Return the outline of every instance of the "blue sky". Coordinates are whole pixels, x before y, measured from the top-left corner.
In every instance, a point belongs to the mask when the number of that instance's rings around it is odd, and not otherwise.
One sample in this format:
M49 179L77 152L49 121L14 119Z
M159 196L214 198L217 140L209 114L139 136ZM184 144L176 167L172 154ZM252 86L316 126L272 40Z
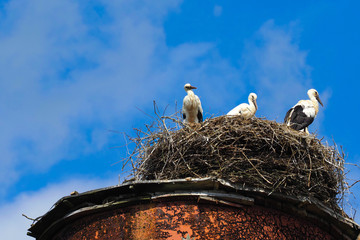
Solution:
M14 0L0 1L0 138L0 208L2 233L10 239L23 239L30 224L21 214L36 217L46 212L55 201L75 190L82 191L118 184L118 175L124 177L127 173L121 173L121 165L112 165L126 155L126 148L115 148L125 144L123 136L108 130L114 130L133 134L132 128L142 126L153 121L137 108L151 114L154 99L161 109L168 105L168 114L173 113L176 105L180 107L184 94L183 85L188 82L197 87L196 94L200 97L206 117L225 114L236 105L247 100L249 92L257 92L259 109L256 115L281 122L287 110L300 99L307 98L306 90L316 87L324 104L310 130L331 143L333 138L338 145L342 145L347 155L347 163L360 163L360 151L357 143L360 132L355 123L359 117L360 103L357 98L359 85L358 72L360 65L359 3L355 1L256 1L171 1L100 1L40 0L36 1ZM360 169L349 165L349 179L359 179ZM358 200L350 196L349 200L355 209L359 208ZM354 185L354 196L360 199L360 186ZM360 222L358 214L355 219Z

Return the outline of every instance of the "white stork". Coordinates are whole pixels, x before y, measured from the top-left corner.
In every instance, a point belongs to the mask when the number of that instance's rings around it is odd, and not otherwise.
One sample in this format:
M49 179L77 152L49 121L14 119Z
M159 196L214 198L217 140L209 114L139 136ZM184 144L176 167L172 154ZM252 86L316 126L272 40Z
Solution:
M192 89L196 89L196 87L192 86L188 83L186 84L185 84L184 88L187 93L188 94L184 97L183 102L182 112L185 124L186 123L198 123L203 121L203 111L199 97L192 92Z
M301 100L294 106L290 109L288 111L285 116L284 121L287 125L296 130L303 130L307 133L309 134L308 127L314 120L318 112L319 108L319 103L323 106L318 93L315 89L310 89L307 93L310 99L311 100Z
M233 115L231 116L238 115L244 118L245 119L249 119L254 116L258 108L257 105L256 98L257 100L257 95L254 93L250 93L248 97L248 100L249 104L245 103L243 103L237 106L226 114L229 115Z

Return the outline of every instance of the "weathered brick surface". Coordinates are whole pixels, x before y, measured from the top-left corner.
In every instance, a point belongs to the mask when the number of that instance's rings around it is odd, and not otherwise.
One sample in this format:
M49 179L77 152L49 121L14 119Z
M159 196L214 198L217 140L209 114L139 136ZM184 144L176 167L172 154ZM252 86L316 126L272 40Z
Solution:
M221 205L197 203L192 201L178 201L176 202L157 202L149 204L138 205L100 213L88 215L73 222L56 235L54 239L59 240L102 239L100 240L113 239L136 239L140 240L151 239L176 239L180 240L188 235L194 240L205 239L311 239L333 239L330 235L317 226L302 219L279 211L256 206L246 206L239 208Z

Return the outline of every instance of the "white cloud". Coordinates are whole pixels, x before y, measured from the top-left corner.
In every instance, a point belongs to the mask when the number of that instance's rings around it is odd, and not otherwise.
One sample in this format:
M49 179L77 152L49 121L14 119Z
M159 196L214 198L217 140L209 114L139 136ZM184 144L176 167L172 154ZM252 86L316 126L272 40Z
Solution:
M222 6L216 5L214 7L213 13L214 11L214 16L218 17L222 15L222 9L223 11Z
M118 129L124 121L130 123L138 112L137 108L151 108L153 99L163 105L173 104L176 99L181 100L184 94L182 87L186 82L199 83L203 96L214 94L214 89L209 86L208 81L221 81L216 90L232 85L239 72L218 54L213 43L186 43L173 47L167 47L163 25L165 17L170 11L177 9L180 1L151 2L147 1L99 1L95 3L78 3L70 0L38 1L30 3L23 0L12 0L6 5L5 14L0 16L0 29L4 29L0 35L0 51L2 55L0 63L0 149L2 156L0 163L0 179L1 185L0 196L6 194L6 189L25 173L33 173L45 171L59 161L98 151L105 147L109 140L100 132L109 129ZM229 98L229 94L224 99L204 98L204 102L211 106L218 107ZM87 135L92 137L85 137L85 128L92 132Z
M54 150L60 146L64 143L65 136L70 132L64 124L64 119L72 110L68 101L62 101L63 97L55 100L55 96L49 95L51 82L55 80L54 72L59 71L60 59L71 59L76 52L76 47L71 45L66 49L58 44L71 40L76 41L81 39L84 34L84 26L81 22L80 16L76 14L77 6L67 1L54 1L51 5L46 1L40 1L31 4L25 1L10 1L7 5L6 14L2 20L6 23L7 31L0 36L0 51L2 55L0 62L0 94L1 98L0 113L2 117L0 128L2 133L0 137L2 158L0 165L0 182L7 184L15 180L19 172L15 171L15 167L23 167L34 164L38 168L52 163L51 151L57 158L60 152ZM40 165L37 161L38 157L33 155L35 151L48 157L48 163L43 161ZM60 12L67 12L66 18ZM8 173L12 173L10 179ZM2 191L7 189L2 187Z
M23 193L17 196L14 201L4 204L0 207L0 216L1 214L0 224L2 231L2 238L5 239L19 240L28 239L35 239L26 235L27 230L33 222L22 216L22 213L31 218L36 218L44 214L49 211L53 204L62 197L67 196L72 192L76 190L80 193L86 191L111 186L118 184L116 176L112 178L106 179L73 179L61 183L49 185L44 188L34 192L29 192Z
M92 25L83 7L90 9L94 6L80 6L76 2L65 0L28 2L20 0L10 2L6 5L5 12L0 22L7 23L0 26L6 30L0 36L0 51L2 55L0 62L0 132L0 149L2 156L0 163L0 181L2 185L1 191L6 192L6 187L12 184L23 171L43 171L61 159L84 152L83 148L75 149L73 145L84 146L85 151L97 151L107 143L106 139L95 139L91 142L82 137L81 126L88 124L94 127L92 135L98 136L100 130L96 126L100 124L106 129L116 126L127 112L136 111L135 107L151 102L159 91L158 84L168 81L164 76L172 77L176 75L171 67L180 67L192 62L197 53L204 54L209 48L190 54L188 49L194 49L194 45L180 46L183 50L167 49L161 21L169 11L177 7L179 1L168 1L161 3L150 3L146 1L118 2L103 2L103 10L108 16L109 20Z

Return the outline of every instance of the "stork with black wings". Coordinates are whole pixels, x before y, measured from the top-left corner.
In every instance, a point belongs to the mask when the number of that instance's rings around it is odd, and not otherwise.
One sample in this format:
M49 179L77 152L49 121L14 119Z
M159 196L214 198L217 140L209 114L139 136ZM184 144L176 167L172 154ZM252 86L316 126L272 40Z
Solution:
M303 131L304 131L309 134L308 127L314 120L319 110L319 103L323 106L318 93L315 89L310 89L307 93L310 99L311 100L301 100L287 112L284 121L287 125L296 130Z
M185 124L186 123L199 123L203 121L203 111L200 100L198 96L194 94L193 89L197 89L195 88L197 87L191 86L192 85L188 83L186 84L185 84L184 88L187 93L188 94L184 97L183 102L182 112Z

